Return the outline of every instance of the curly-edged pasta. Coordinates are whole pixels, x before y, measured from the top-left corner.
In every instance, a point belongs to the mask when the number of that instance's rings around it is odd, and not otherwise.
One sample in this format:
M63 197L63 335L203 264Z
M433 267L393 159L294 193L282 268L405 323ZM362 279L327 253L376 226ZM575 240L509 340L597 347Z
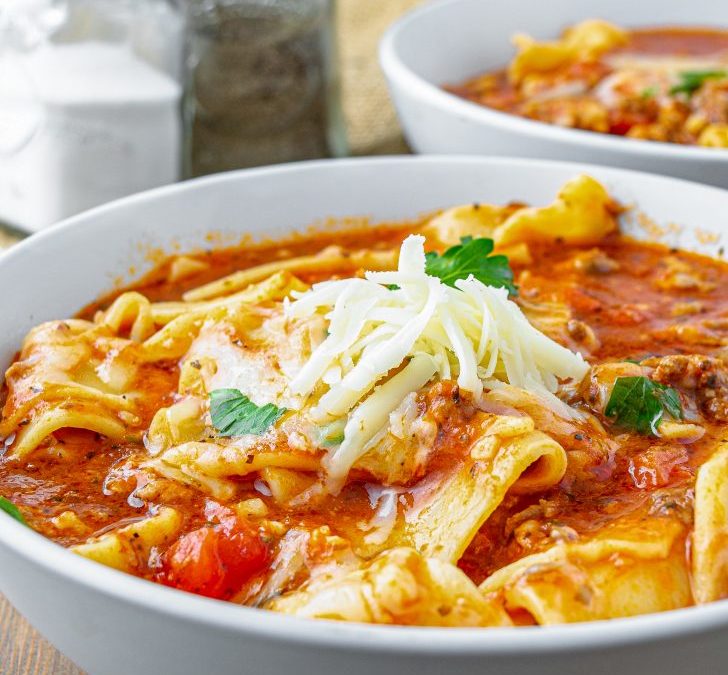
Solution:
M728 595L728 560L725 553L728 548L728 445L722 443L720 447L710 459L699 469L695 486L695 527L693 539L693 575L695 600L702 603L720 599Z
M586 244L597 243L610 233L617 229L615 217L615 206L604 187L590 176L582 175L566 183L560 190L554 203L545 207L536 207L519 209L494 230L493 239L500 246L512 245L518 243L548 239L577 244Z
M462 464L431 478L423 495L417 495L411 509L403 508L403 514L397 517L386 540L377 544L376 548L387 547L395 544L411 546L423 555L456 563L483 523L504 499L509 488L519 493L546 489L557 484L563 476L566 468L566 458L563 448L547 435L534 430L533 420L528 417L489 417L477 423L482 429L469 451L469 455Z
M524 34L517 34L513 39L518 51L509 68L509 77L515 82L521 82L531 74L551 71L579 60L595 60L603 54L626 43L628 39L627 32L615 25L603 20L587 20L566 29L560 40L552 42L539 42Z
M680 608L690 604L691 596L689 574L685 556L684 524L673 521L647 520L628 532L607 532L595 539L581 543L559 543L546 551L528 556L500 570L485 580L479 589L486 594L499 594L510 611L524 610L540 625L608 619Z
M436 559L428 559L407 548L394 548L348 574L317 579L300 590L271 601L268 606L273 610L304 617L386 624L445 626L506 626L512 623L503 609L479 593L470 580L456 567Z
M79 555L122 571L131 572L142 569L148 565L150 553L153 547L162 547L171 543L180 530L182 523L182 517L175 509L164 507L157 513L78 545L71 547L72 551Z

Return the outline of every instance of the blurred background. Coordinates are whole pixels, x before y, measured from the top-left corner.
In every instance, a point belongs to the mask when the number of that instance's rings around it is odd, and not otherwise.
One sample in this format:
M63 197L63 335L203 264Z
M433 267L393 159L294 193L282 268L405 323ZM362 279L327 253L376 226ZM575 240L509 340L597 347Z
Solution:
M376 48L382 33L399 16L423 0L1 0L0 15L0 244L11 242L20 235L39 230L90 207L129 194L183 179L232 169L317 158L407 152L377 61Z

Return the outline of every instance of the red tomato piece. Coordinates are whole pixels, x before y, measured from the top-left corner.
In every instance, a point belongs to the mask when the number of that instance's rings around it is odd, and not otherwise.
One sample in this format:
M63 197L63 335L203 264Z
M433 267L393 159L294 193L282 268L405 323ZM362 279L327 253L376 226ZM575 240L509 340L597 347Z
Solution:
M163 558L162 581L166 584L190 592L210 597L220 597L224 584L225 571L218 553L218 541L219 535L213 528L204 527L184 535L168 549Z
M625 119L617 119L610 124L609 134L625 136L634 125L633 121Z
M576 287L568 287L565 292L567 302L577 313L584 314L590 314L599 311L602 307L602 303L597 299Z
M184 535L167 550L162 558L162 570L159 577L162 583L190 592L218 599L229 599L251 578L265 567L268 561L268 549L257 532L240 521L230 509L216 505L217 509L213 510L206 509L206 514L214 524L197 529Z
M688 450L681 446L655 446L638 454L630 460L628 471L637 489L659 488L689 477L690 473L686 465L689 460Z

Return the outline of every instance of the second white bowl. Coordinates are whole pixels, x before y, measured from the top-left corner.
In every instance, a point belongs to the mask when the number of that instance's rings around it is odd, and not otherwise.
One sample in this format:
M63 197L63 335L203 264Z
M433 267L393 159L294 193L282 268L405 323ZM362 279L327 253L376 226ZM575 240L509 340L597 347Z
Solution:
M510 115L469 102L443 90L444 84L456 84L480 73L507 65L514 52L509 39L515 32L525 32L541 39L554 39L564 27L586 18L603 18L628 28L659 25L728 26L728 3L711 0L666 3L662 0L612 0L608 3L598 0L551 0L547 9L542 0L446 0L425 6L405 16L386 33L380 47L380 60L407 139L414 151L424 153L504 155L582 161L667 174L728 188L728 150L628 139L605 134L563 128Z

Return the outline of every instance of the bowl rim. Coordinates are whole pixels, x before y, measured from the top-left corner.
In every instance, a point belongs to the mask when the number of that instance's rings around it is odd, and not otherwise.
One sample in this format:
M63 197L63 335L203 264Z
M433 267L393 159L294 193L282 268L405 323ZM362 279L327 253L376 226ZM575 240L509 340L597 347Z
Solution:
M532 138L540 138L572 146L579 146L640 157L684 161L697 161L719 165L728 163L728 148L710 148L657 141L626 138L612 134L562 127L544 122L523 118L513 114L493 109L462 98L449 92L416 73L399 55L398 42L403 33L423 18L433 12L446 11L447 7L466 3L472 0L435 0L409 11L386 30L379 43L379 57L380 65L392 89L399 87L436 108L453 115L478 124L500 128Z
M728 599L703 605L632 617L564 625L498 628L453 628L389 626L301 618L206 598L160 585L82 558L0 512L0 544L26 563L30 562L45 573L67 583L92 590L111 602L120 603L156 616L235 634L245 634L275 642L359 653L424 654L468 657L485 655L511 657L553 653L576 652L661 641L718 630L728 630ZM87 211L28 238L0 256L0 267L11 257L21 256L47 239L65 236L66 232L91 228L97 216L130 205L141 205L183 191L193 191L214 183L243 181L251 177L308 171L326 166L337 167L392 164L434 164L506 166L516 170L520 165L544 169L573 167L577 171L599 171L615 178L634 176L648 177L670 186L683 184L709 191L718 191L728 202L728 191L695 182L636 171L578 163L528 159L446 155L429 155L321 160L229 172L162 187L127 197Z

